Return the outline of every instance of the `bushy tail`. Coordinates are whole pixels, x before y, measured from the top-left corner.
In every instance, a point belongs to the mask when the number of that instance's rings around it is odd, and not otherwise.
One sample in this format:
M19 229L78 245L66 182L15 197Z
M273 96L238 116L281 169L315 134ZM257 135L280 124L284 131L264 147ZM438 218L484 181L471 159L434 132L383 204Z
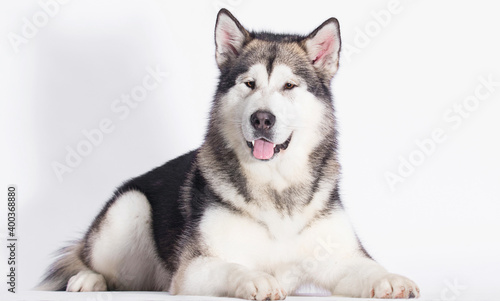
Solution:
M60 291L65 291L69 279L83 270L87 270L89 269L82 260L81 257L83 246L83 242L79 241L59 250L56 254L56 260L49 268L40 284L33 289L37 290Z

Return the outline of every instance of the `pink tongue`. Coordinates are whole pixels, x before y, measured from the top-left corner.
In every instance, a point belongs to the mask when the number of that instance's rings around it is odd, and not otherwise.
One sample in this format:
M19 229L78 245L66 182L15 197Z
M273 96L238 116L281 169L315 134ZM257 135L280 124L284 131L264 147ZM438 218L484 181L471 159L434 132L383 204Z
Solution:
M274 149L273 144L262 139L258 139L260 140L255 140L253 154L255 158L263 160L267 160L272 158L274 154Z

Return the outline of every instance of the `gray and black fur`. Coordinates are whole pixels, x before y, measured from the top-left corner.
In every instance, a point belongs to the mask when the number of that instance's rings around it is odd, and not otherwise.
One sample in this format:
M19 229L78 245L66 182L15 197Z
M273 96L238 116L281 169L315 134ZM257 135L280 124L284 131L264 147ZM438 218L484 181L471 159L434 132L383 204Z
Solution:
M188 153L127 182L117 189L113 197L109 200L95 219L82 239L63 249L57 259L47 272L39 287L48 290L66 290L70 278L85 269L97 272L94 266L93 247L102 227L106 226L107 213L124 194L131 191L138 191L146 197L150 205L151 221L149 229L154 241L155 251L164 272L162 281L140 281L141 286L127 287L117 279L105 279L107 289L128 290L132 289L149 290L169 290L172 280L183 264L194 258L211 255L200 236L200 223L208 209L218 208L237 216L254 221L273 238L267 224L242 207L231 202L218 192L214 185L227 185L234 188L247 204L254 204L264 198L270 200L278 214L283 217L298 214L310 203L324 184L335 183L329 191L329 197L299 231L299 235L317 222L343 210L339 194L338 182L340 167L337 156L337 136L332 95L330 83L333 74L321 68L316 68L306 42L314 37L326 25L334 23L338 30L338 21L333 18L326 21L308 36L278 34L248 31L225 9L219 11L218 20L223 15L232 19L244 37L244 41L228 53L220 53L218 59L220 76L210 115L210 119L204 142L200 148ZM249 179L238 154L227 142L224 132L225 121L220 113L224 105L224 97L236 84L237 78L257 62L263 64L270 75L277 64L286 64L293 72L306 81L308 92L323 103L327 117L323 123L321 140L309 155L305 173L312 174L310 180L279 190L272 186L258 187L259 195L255 194L256 188ZM367 259L371 258L358 241L358 252ZM292 134L289 147L294 147L294 138Z

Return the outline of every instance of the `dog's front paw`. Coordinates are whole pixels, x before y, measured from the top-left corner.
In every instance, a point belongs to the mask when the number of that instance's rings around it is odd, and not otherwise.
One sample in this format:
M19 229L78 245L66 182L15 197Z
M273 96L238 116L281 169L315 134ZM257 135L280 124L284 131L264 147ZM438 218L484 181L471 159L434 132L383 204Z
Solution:
M400 298L418 298L420 295L420 291L417 285L411 280L403 276L395 274L386 274L373 282L370 293L370 298L383 298L387 299Z
M235 297L244 299L255 300L283 300L286 298L286 294L285 290L281 288L275 277L263 272L257 272L253 272L245 273L234 279L235 291Z
M66 290L69 292L81 292L102 291L107 291L107 286L104 277L100 274L95 273L91 271L80 271L79 273L71 277L68 282Z

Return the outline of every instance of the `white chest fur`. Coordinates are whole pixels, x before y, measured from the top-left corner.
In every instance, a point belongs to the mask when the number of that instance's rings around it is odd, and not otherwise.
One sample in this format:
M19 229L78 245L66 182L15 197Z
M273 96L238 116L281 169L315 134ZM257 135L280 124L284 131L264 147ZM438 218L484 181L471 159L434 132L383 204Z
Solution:
M200 226L203 241L207 247L210 255L218 257L226 261L241 264L251 269L272 270L276 267L291 263L298 263L318 253L327 254L331 258L337 258L345 256L357 248L357 240L345 215L342 211L335 213L329 218L316 222L312 225L306 227L307 223L298 216L292 217L283 217L275 213L272 221L264 225L251 218L236 214L222 208L213 208L206 211ZM272 212L266 212L267 217L272 217Z

